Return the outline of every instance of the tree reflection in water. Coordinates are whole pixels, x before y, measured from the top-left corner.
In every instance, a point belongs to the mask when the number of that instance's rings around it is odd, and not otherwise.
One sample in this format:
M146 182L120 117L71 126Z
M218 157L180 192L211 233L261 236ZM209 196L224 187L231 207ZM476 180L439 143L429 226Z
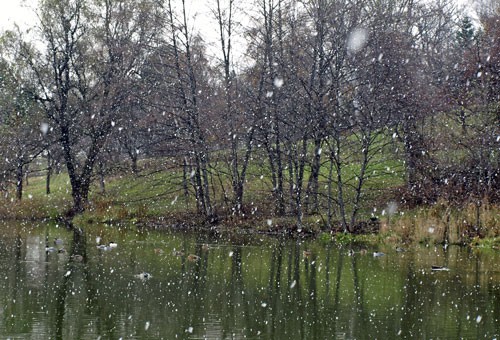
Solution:
M471 253L466 248L450 247L446 251L439 247L423 247L400 253L385 249L386 257L376 258L332 244L325 245L315 241L257 237L253 235L235 237L229 240L198 234L120 231L115 228L103 227L87 228L86 233L70 232L52 226L28 231L18 227L0 237L0 269L6 278L0 286L1 309L0 336L5 337L22 337L28 335L47 338L175 338L259 338L282 339L363 338L414 338L419 336L460 338L499 337L500 299L499 253ZM46 237L62 237L67 253L45 253L44 248ZM118 247L109 251L98 250L92 241L97 235L118 241ZM435 264L450 267L450 272L431 272L430 267ZM147 280L137 279L137 273L149 272L153 276ZM172 256L173 249L184 250L183 256ZM188 254L196 255L195 261L187 261Z

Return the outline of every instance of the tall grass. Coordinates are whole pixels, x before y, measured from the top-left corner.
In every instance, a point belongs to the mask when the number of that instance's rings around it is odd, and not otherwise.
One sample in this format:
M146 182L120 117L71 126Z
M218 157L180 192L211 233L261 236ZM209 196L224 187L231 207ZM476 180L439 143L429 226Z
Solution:
M382 230L386 232L392 232L399 236L403 242L438 243L463 244L469 244L479 238L495 238L500 236L500 207L484 201L481 205L473 204L469 204L463 207L452 206L448 202L440 201L429 207L423 207L401 213L396 217L388 221L384 221Z
M62 212L70 208L72 202L69 184L69 180L67 174L61 174L52 177L51 188L51 195L46 195L46 182L44 176L30 178L29 185L25 185L23 195L23 199L19 202L15 197L15 192L10 192L0 199L0 216L5 219L38 219L36 220L55 218Z

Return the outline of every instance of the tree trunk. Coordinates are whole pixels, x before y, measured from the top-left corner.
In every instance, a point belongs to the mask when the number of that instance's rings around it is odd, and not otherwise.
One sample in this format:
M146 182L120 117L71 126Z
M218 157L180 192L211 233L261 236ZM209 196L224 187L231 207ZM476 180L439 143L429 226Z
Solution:
M66 213L66 217L71 221L75 216L81 213L85 210L84 208L86 204L87 198L82 196L81 188L77 189L72 190L72 193L73 205L70 210Z
M290 179L289 182L289 206L291 207L295 207L295 187L294 183L295 173L295 165L294 160L295 148L296 148L295 144L290 143L290 145L286 146L287 150L286 152L287 156L288 175ZM293 210L296 212L296 209Z
M183 182L182 180L183 192L187 203L187 199L189 195L189 188L188 184L189 182L188 176L190 176L191 171L190 173L188 166L187 159L186 157L183 157Z
M206 152L203 152L201 159L201 170L203 181L203 186L204 204L205 208L204 213L207 218L209 222L214 222L215 218L215 215L213 207L211 203L210 191L209 188L208 161Z
M105 142L105 139L109 132L108 130L111 124L107 124L108 128L104 128L97 136L92 136L89 149L86 156L85 161L82 167L81 173L77 173L77 162L73 156L69 139L69 133L64 126L62 127L61 142L63 148L66 165L72 190L73 206L67 214L66 217L71 219L78 214L82 213L87 208L90 186L95 163L100 152Z
M29 164L26 164L24 172L25 181L25 185L28 186L29 184Z
M277 165L276 163L277 177L277 193L276 191L278 202L278 214L282 217L285 213L284 193L283 188L283 167L282 163L281 142L282 144L280 133L280 129L278 125L278 118L276 115L276 142L275 140L276 146L276 158Z
M304 210L302 202L303 202L303 183L305 166L306 160L307 148L307 144L308 140L306 135L304 135L302 141L301 145L301 149L298 155L296 155L298 163L296 169L296 178L295 182L296 190L296 206L297 226L299 229L302 225L303 221Z
M369 160L369 149L370 151L369 144L369 137L364 136L367 137L363 139L362 148L362 155L363 157L357 185L355 189L355 197L353 203L353 209L351 214L350 225L354 227L359 209L362 195L362 190L364 185L366 173L367 168Z
M20 162L17 164L16 175L16 197L19 202L22 198L23 192L23 181L24 177L23 166L22 162Z
M99 168L99 182L101 193L102 194L104 194L106 190L105 189L105 174L104 165L102 161L100 161L98 162Z
M319 185L318 183L319 179L319 175L321 163L321 150L322 142L320 138L316 138L314 141L314 152L313 161L311 167L311 173L308 182L307 191L306 198L307 196L306 206L306 210L312 213L316 213L319 209L318 196L318 189ZM310 208L310 202L313 205Z
M137 175L138 173L138 157L137 152L133 151L131 152L129 152L129 154L131 161L131 168L132 174Z
M350 232L349 227L347 224L344 196L343 190L344 188L342 176L342 166L339 162L337 165L337 175L338 203L340 212L341 222L342 228L344 232Z
M50 189L51 177L53 169L52 166L52 162L51 155L50 151L48 151L47 156L47 164L46 183L46 195L49 195L51 191Z
M344 232L350 232L349 227L347 223L346 211L344 195L344 184L342 174L343 169L343 165L340 152L341 150L341 142L338 136L334 139L334 149L331 153L330 156L335 168L337 175L337 204L338 204L342 228Z
M415 118L410 116L411 117L405 117L405 121L403 122L404 136L405 157L407 178L407 188L413 200L412 204L418 203L421 198L421 189L418 182L418 167L423 165L418 163L422 161L422 154L424 151L422 138L418 130Z
M243 159L243 162L241 166L236 190L235 191L236 196L235 199L235 205L240 209L240 213L243 206L243 200L246 178L246 174L248 166L252 152L252 146L253 140L254 128L252 127L250 132L247 134L246 139L245 155Z
M282 163L277 161L277 152L269 143L267 137L264 143L267 151L269 164L271 171L271 176L273 188L272 190L275 203L275 209L277 214L281 216L284 215L285 209L284 199L283 195L282 168L278 165Z
M328 189L327 187L328 192L327 196L328 198L327 221L327 225L331 230L333 223L333 216L334 212L333 207L333 196L332 191L333 187L332 182L333 184L333 174L334 164L333 159L330 155L330 161L328 179Z

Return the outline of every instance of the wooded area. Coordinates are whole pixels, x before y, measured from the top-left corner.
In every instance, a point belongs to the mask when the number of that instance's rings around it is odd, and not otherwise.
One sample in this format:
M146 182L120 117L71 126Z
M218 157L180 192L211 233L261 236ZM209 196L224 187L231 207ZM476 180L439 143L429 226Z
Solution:
M338 223L344 231L356 224L366 193L367 181L394 174L394 167L400 166L405 175L405 185L397 188L397 198L408 207L445 199L456 204L498 201L500 154L500 1L491 0L478 3L476 13L459 12L453 1L379 0L254 0L250 11L234 0L212 0L209 5L218 30L216 48L199 33L207 28L197 26L197 21L188 16L184 0L40 0L39 19L30 32L4 32L0 39L0 188L6 198L14 187L18 201L22 199L24 177L33 161L43 159L48 195L50 191L50 178L54 171L68 171L74 207L67 213L70 218L86 209L92 182L106 175L119 164L129 164L131 174L141 172L140 160L175 158L183 174L179 187L187 195L195 195L199 214L209 221L216 221L220 214L242 215L247 211L245 197L248 168L253 158L266 159L272 186L273 210L276 215L294 215L299 227L304 216L327 210L327 226ZM214 193L214 181L225 199Z

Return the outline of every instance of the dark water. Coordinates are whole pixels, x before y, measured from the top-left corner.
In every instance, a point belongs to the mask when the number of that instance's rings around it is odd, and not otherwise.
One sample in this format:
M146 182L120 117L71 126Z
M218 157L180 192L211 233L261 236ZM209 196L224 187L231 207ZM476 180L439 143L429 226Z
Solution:
M284 240L253 235L236 235L220 238L208 235L156 232L139 232L133 228L119 230L115 227L87 227L83 236L52 226L15 226L3 223L0 242L0 338L63 339L334 339L500 339L500 251L475 252L466 248L450 247L445 251L440 247L420 247L401 253L391 249L368 248L368 253L348 256L348 248L311 241ZM96 236L101 237L101 243L116 242L118 246L110 250L97 249ZM57 248L65 247L66 253L46 252L46 243ZM450 271L431 271L431 265L447 266ZM375 258L372 254L376 249L386 252L385 256ZM144 280L136 275L144 272L150 273L153 277ZM184 249L184 256L175 256L172 251ZM189 261L189 254L200 256L197 261ZM55 237L62 239L62 244L54 245Z

